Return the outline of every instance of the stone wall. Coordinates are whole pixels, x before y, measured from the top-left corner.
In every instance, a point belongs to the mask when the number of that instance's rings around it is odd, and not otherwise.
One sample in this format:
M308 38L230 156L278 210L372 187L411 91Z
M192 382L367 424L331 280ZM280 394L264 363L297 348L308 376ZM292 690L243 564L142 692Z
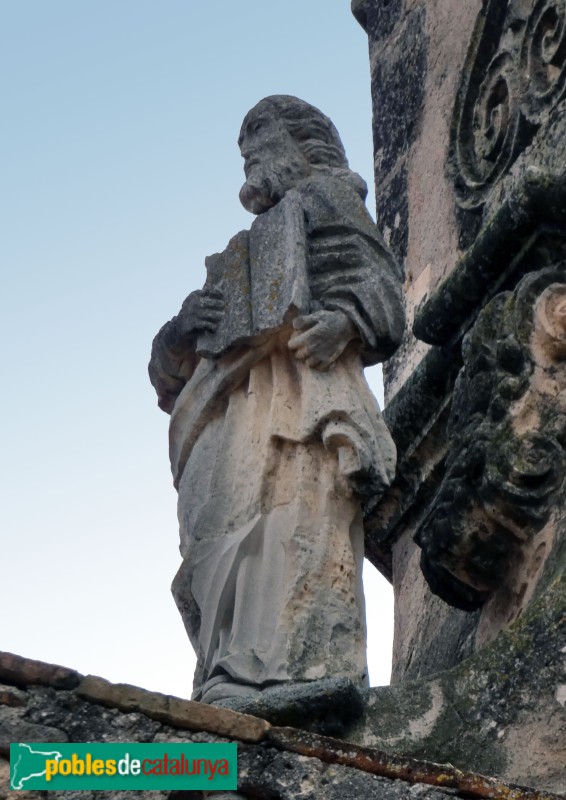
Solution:
M384 412L398 448L396 483L366 519L366 554L393 583L395 595L395 633L392 687L374 690L373 719L360 735L416 755L444 759L560 791L566 791L565 635L566 509L566 147L566 6L554 0L433 0L353 0L352 10L368 34L373 105L377 221L405 267L405 301L410 325L402 348L384 369L388 404Z
M456 200L445 166L448 157L453 106L466 51L481 3L477 0L464 4L448 0L431 3L423 0L361 0L351 3L354 13L368 34L373 106L374 154L378 225L404 267L404 288L408 322L403 346L384 366L388 423L393 430L400 457L396 485L367 522L367 556L393 582L396 608L392 680L397 680L451 667L473 650L474 621L431 595L419 566L420 552L412 540L418 521L436 487L436 470L446 453L445 424L447 397L460 361L449 352L431 353L429 345L416 339L412 330L416 310L454 267L460 254Z
M417 677L450 668L493 639L524 611L544 582L543 563L564 538L562 469L564 446L565 384L563 287L566 281L564 208L566 192L563 167L566 136L563 120L566 62L563 45L566 9L552 0L515 2L436 0L432 3L415 0L354 0L353 12L368 33L372 90L378 225L383 229L405 267L405 296L410 324L403 347L386 366L387 419L399 450L396 483L367 520L367 555L394 584L396 604L393 680ZM536 290L527 303L529 275L542 294L555 284L554 356L543 366L534 338ZM539 496L524 487L540 479ZM536 385L549 379L554 387L540 392Z
M239 790L247 796L275 800L358 800L373 798L384 800L443 800L448 797L462 797L519 800L551 800L552 795L525 789L513 789L497 780L458 770L453 767L423 762L292 728L278 727L256 717L143 690L133 686L114 684L93 676L83 677L73 670L26 659L0 652L0 799L30 800L34 797L63 798L76 796L73 792L29 792L8 790L9 770L9 742L202 742L235 741L238 745ZM201 797L201 792L144 792L154 800L179 800L183 797ZM97 799L99 792L83 792L80 797ZM117 792L104 796L120 798L122 794Z
M452 186L445 169L449 148L453 104L468 45L481 4L480 0L462 3L451 0L387 0L358 0L352 4L354 13L368 34L372 93L377 225L405 268L405 293L408 324L404 345L385 365L386 401L392 398L415 369L428 347L413 336L411 330L416 308L431 294L445 276L453 269L460 254L456 204Z

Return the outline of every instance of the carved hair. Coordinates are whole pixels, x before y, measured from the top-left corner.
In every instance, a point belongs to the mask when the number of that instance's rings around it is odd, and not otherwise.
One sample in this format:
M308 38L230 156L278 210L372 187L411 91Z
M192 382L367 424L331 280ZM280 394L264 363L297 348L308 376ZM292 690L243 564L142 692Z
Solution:
M263 99L250 110L243 121L242 130L258 114L265 111L278 117L301 148L305 156L315 171L329 171L336 177L349 180L357 191L364 199L367 194L367 186L361 177L350 170L344 148L337 130L331 120L316 107L296 97L287 95L272 95Z
M347 169L348 163L344 149L338 133L332 121L317 108L298 98L286 95L276 95L265 98L249 113L253 114L266 106L280 118L289 132L298 143L312 165L319 164Z

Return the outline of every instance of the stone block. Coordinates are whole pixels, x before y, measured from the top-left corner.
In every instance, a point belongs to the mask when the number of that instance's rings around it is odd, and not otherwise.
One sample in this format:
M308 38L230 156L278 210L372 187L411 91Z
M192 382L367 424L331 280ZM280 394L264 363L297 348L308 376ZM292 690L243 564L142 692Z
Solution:
M119 709L128 712L138 712L177 728L199 731L206 731L225 737L251 742L261 741L270 727L269 722L229 710L148 691L128 684L114 684L96 676L86 676L76 691L78 695L92 702Z
M0 685L0 706L22 707L26 704L28 696L24 691L12 686Z
M21 709L0 707L0 753L8 755L11 742L68 742L68 736L64 731L45 725L35 724L25 719Z
M73 688L79 684L82 676L77 671L64 667L26 658L7 652L0 652L0 679L9 684L23 687L36 684L62 689L68 689Z

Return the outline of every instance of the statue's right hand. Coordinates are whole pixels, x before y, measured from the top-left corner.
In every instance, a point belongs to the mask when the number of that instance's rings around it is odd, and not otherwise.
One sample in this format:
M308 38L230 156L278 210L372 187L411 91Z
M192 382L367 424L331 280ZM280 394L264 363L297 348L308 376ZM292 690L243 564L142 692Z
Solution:
M183 333L188 334L199 331L205 331L214 332L217 328L224 313L224 302L222 293L218 290L198 290L191 293L184 301L179 314L179 322Z

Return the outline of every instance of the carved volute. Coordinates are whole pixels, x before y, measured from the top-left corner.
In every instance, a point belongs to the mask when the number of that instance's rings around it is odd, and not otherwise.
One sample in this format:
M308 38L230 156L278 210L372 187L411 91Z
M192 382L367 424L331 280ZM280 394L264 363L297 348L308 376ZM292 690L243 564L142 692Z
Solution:
M537 2L488 0L478 18L454 112L450 149L450 168L459 204L468 210L481 207L489 193L533 138L546 117L564 96L566 89L566 3L562 0L541 0Z

